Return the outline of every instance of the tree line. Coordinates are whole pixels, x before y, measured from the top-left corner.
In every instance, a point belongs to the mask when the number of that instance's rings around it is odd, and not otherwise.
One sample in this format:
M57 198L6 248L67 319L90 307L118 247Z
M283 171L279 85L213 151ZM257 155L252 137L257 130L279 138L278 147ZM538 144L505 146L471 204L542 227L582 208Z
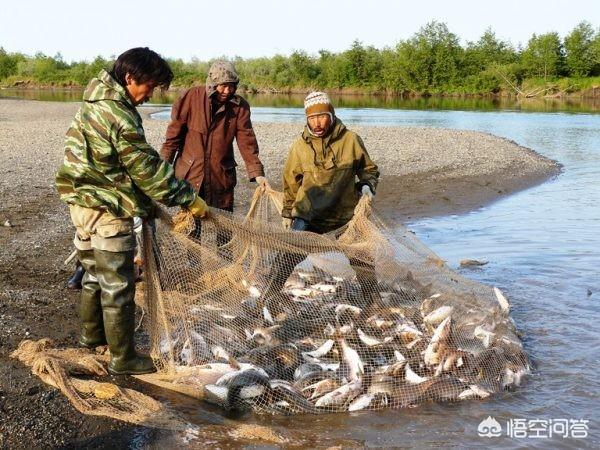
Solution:
M499 39L491 29L486 30L479 40L461 45L459 37L450 31L445 23L433 21L425 25L410 38L399 42L395 46L378 49L355 40L349 49L339 53L323 50L312 56L304 51L295 51L288 56L278 55L270 57L233 59L240 75L242 88L251 91L266 91L287 92L314 88L354 92L383 92L397 94L489 94L503 91L540 92L550 83L563 80L561 86L565 91L582 89L599 84L600 68L600 29L595 29L589 22L583 21L562 39L557 32L533 34L524 48L514 46L509 42ZM65 62L60 54L49 56L39 53L32 57L19 53L8 53L0 46L0 82L5 85L18 85L24 83L59 86L83 86L104 67L110 67L112 60L98 56L91 62L84 61L69 63ZM211 61L168 59L175 75L173 86L185 87L204 82Z

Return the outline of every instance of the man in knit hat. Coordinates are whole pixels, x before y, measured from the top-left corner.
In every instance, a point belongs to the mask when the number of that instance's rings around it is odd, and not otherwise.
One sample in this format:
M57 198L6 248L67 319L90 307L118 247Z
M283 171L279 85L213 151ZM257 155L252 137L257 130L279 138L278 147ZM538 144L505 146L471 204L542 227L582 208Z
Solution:
M335 116L335 111L327 94L322 92L312 92L306 98L304 103L307 123L301 136L292 144L283 174L284 198L282 215L285 228L289 228L294 224L296 229L302 224L314 232L325 233L345 225L352 217L360 194L372 197L375 192L379 175L378 169L369 156L362 140L357 134L347 129L340 119Z
M169 162L175 164L175 176L189 182L209 205L223 210L232 211L234 202L234 188L237 182L233 143L235 139L244 162L249 180L264 186L268 185L259 156L259 148L250 118L250 106L242 97L236 94L239 77L232 63L225 61L215 61L209 70L205 85L193 87L183 93L173 106L170 123L167 129L165 141L161 150L161 156ZM193 236L200 237L200 221L197 221ZM227 236L219 236L219 246L229 241Z
M312 231L320 234L330 232L345 225L352 217L361 194L372 198L376 190L379 174L378 169L369 156L362 140L357 134L347 129L340 119L335 116L335 111L327 94L322 92L312 92L306 98L304 103L307 122L301 135L292 145L284 168L283 181L284 196L282 213L284 228L302 231ZM294 266L305 257L301 255L280 255L277 266L285 260L289 271L278 267L271 273L270 282L264 297L268 307L277 308L277 298ZM377 285L373 266L351 258L350 262L356 272L365 304L369 304L376 299L370 294Z

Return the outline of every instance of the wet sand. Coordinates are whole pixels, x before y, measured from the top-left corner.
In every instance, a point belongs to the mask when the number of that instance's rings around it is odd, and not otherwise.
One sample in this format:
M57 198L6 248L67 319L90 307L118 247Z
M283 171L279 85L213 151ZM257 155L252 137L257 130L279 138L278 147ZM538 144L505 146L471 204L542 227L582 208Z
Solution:
M53 186L54 173L62 161L64 134L77 109L78 104L11 100L0 100L0 446L13 448L50 447L123 447L140 435L140 428L107 419L80 415L56 389L44 385L25 368L7 356L21 340L49 337L59 345L73 346L76 341L78 322L76 308L78 293L63 288L72 268L61 264L71 251L72 230L65 205L60 202ZM371 156L379 166L382 176L375 203L381 215L391 220L402 220L469 211L513 192L541 182L559 172L557 164L509 141L482 133L438 129L386 127L351 127L362 136ZM301 130L298 124L279 124L257 123L255 127L268 177L276 188L289 145ZM152 108L142 108L148 140L155 146L160 145L167 123L147 118ZM247 182L242 162L239 158L236 210L241 213L255 185ZM152 431L142 433L152 441ZM1 226L8 220L12 227Z

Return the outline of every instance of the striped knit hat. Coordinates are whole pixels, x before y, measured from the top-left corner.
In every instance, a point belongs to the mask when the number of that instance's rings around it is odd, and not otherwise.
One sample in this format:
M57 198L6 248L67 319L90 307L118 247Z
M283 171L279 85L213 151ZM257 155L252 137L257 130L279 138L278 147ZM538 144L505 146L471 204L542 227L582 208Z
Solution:
M334 111L333 106L329 97L326 93L322 92L315 91L308 94L304 101L305 112L307 117L321 114L328 113L333 117Z

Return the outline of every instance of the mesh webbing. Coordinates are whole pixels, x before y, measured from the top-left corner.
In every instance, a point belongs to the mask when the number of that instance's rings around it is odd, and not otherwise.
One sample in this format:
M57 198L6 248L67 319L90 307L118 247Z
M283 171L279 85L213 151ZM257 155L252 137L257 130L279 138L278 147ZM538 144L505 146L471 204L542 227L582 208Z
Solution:
M146 271L145 302L150 316L146 326L151 337L151 352L160 373L141 378L218 404L228 409L251 409L276 413L314 413L413 406L424 402L483 398L516 385L530 368L509 313L509 304L499 290L463 278L449 268L404 227L388 228L372 210L366 199L360 201L353 219L345 226L326 235L284 230L280 223L281 193L258 189L246 218L215 210L210 218L197 225L189 215L181 214L173 218L163 209L156 230L144 229Z

